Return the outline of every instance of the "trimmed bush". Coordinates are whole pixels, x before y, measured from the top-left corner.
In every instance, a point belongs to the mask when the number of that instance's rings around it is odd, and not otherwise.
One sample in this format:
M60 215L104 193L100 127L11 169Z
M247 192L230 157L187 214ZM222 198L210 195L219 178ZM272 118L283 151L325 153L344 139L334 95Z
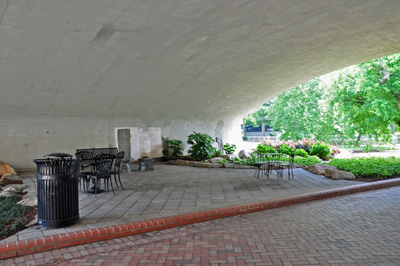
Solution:
M298 156L306 158L309 156L307 152L303 149L296 149L295 154L295 156Z
M331 153L331 152L330 148L328 144L324 144L320 142L317 142L312 146L310 151L310 155L315 155L319 157L320 159L325 160L329 160Z

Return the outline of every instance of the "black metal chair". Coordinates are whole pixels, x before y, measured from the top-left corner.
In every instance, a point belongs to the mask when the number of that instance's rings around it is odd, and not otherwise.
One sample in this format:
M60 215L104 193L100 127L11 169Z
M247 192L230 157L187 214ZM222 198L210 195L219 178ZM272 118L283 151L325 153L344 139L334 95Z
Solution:
M99 185L99 180L103 179L104 183L104 190L105 190L109 191L109 187L111 184L111 188L114 195L115 195L115 193L113 187L111 178L113 174L112 168L115 157L114 155L108 154L104 154L96 156L95 155L94 162L95 160L94 168L94 172L91 176L92 179L94 184L94 189L95 195L97 198L97 193L100 188Z
M112 170L114 176L114 180L118 188L118 183L119 182L120 185L123 190L125 190L124 189L121 182L120 175L120 170L122 161L124 157L124 151L121 151L117 153L114 165L114 167L113 172ZM117 177L118 175L118 181L117 183Z
M93 167L94 159L94 155L92 152L86 151L77 151L79 152L75 153L75 157L78 159L80 166L78 176L80 189L82 184L82 179L85 183L84 184L84 191L87 191L90 179L91 178L89 176L93 175L94 170ZM89 166L91 167L90 171L85 171L84 169Z
M289 180L294 178L293 166L294 162L295 152L292 152L289 156L289 161L281 161L280 163L282 170L282 172L285 167L288 169L288 178Z
M254 164L253 162L254 170L254 178L259 178L261 172L261 175L269 173L268 172L268 158L262 154L256 154L256 158Z

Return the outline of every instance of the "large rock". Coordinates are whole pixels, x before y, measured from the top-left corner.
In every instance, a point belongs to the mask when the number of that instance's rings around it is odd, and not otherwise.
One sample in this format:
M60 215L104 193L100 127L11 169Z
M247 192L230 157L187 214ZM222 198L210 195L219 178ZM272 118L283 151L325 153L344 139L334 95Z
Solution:
M228 160L228 161L232 161L234 157L235 158L238 158L238 156L234 154L226 154L221 156L223 157L221 158Z
M6 186L3 189L3 191L13 193L19 193L23 192L24 189L27 188L27 185L21 184L10 184Z
M210 162L214 164L219 163L217 162L222 161L225 159L221 157L215 157L208 160L210 161Z
M249 154L244 150L240 150L242 151L239 151L238 155L240 159L244 159L249 157Z
M14 174L7 173L3 175L0 180L0 184L4 185L15 184L23 184L23 178L15 174Z
M332 179L337 180L354 180L356 177L353 173L345 171L339 170L326 169L325 172L325 176Z
M313 165L312 165L306 168L306 170L314 174L321 175L325 175L325 170L328 169L333 170L337 170L337 167L328 165L320 164L322 163L318 163Z
M17 174L14 169L10 164L8 164L2 163L4 164L0 164L0 176L2 176L7 173L14 175L16 175Z
M26 197L28 198L24 198L18 202L16 203L18 204L26 206L32 206L30 207L37 206L37 197Z
M0 191L0 197L9 197L15 195L17 195L11 192L1 191Z

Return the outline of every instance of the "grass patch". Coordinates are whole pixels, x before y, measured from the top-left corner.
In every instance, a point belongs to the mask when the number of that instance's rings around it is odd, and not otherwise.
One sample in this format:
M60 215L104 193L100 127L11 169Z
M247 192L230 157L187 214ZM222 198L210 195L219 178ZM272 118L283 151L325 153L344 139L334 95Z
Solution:
M400 158L392 157L382 158L384 157L375 157L369 158L359 157L361 158L341 159L333 159L326 164L338 167L338 169L351 172L358 177L366 178L370 177L385 178L392 177L400 174Z

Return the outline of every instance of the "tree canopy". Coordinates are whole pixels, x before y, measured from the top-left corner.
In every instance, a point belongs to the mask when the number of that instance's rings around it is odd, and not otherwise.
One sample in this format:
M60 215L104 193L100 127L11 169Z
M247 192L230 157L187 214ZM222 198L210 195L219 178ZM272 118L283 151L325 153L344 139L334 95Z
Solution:
M397 54L373 60L354 66L349 67L309 81L285 92L263 106L254 113L247 116L244 120L245 124L250 125L259 124L264 117L272 118L272 127L281 131L281 139L290 139L294 140L313 137L330 143L337 138L354 139L358 136L365 135L389 142L394 131L399 129L400 123L400 54Z

